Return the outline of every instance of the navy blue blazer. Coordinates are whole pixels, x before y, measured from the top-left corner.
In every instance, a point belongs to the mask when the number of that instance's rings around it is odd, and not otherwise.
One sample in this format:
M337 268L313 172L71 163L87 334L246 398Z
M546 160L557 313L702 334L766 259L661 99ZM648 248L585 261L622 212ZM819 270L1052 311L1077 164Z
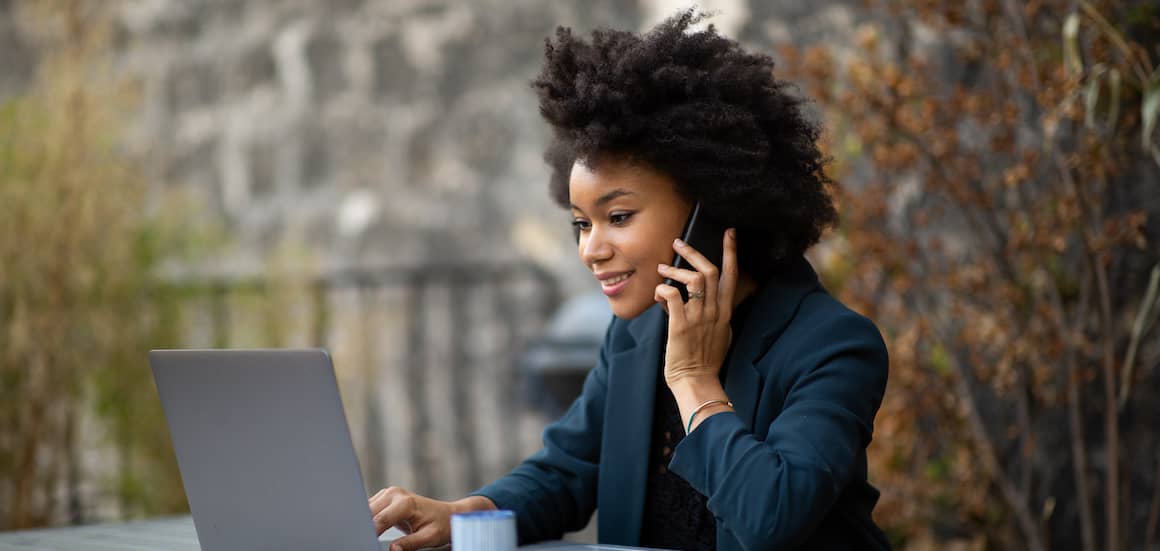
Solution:
M825 291L805 258L762 285L739 335L735 335L724 387L736 410L710 416L675 447L669 468L708 498L707 506L717 520L717 549L887 549L889 544L870 516L879 494L867 481L866 449L887 382L888 356L875 324L842 305ZM597 365L586 378L581 394L561 418L544 429L543 448L501 479L475 492L516 513L521 543L560 538L566 532L582 529L598 508L598 539L604 544L639 545L656 379L667 334L665 313L657 304L633 320L613 319L607 331Z

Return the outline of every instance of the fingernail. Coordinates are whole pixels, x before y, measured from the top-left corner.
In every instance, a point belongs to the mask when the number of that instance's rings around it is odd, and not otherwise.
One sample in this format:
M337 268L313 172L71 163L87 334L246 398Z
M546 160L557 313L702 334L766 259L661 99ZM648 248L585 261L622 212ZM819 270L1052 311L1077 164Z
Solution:
M401 546L396 544L392 544L390 548L391 551L403 551Z
M674 244L677 246L684 246L684 242L679 238L678 238L674 240Z
M735 228L730 228L728 231L729 236L731 239L735 239L735 235L736 231Z
M659 264L658 266L658 270L663 272L664 271L668 269L670 267L666 264Z

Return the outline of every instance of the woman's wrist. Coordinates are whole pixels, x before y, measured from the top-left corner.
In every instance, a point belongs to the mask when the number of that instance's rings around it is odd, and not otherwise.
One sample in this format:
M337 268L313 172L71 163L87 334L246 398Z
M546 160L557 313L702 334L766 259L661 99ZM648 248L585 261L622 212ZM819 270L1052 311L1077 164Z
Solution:
M715 414L734 411L731 403L721 403L719 402L710 404L690 414L684 421L685 422L686 434L693 432L700 424L706 421Z
M729 399L718 377L714 375L710 377L686 377L669 383L669 387L677 403L683 423L691 433L702 421L715 414L730 411Z
M717 399L723 399L727 401L726 393L717 375L692 377L688 376L668 383L668 387L673 394L679 406L683 407L689 406L690 410L706 400Z

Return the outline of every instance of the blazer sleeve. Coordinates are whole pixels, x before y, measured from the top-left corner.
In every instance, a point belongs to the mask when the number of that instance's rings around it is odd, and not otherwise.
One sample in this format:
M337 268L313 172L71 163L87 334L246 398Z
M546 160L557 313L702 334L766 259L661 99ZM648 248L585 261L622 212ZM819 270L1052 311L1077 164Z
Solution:
M756 437L735 413L720 413L705 420L677 446L669 468L708 498L707 507L746 550L793 548L814 531L858 471L858 458L870 441L873 420L885 392L888 364L887 350L875 326L868 319L848 311L795 333L788 350L791 377L778 383L788 386L783 409L768 427L756 428L765 432L763 440Z
M549 425L543 432L543 448L503 477L473 493L490 498L499 508L515 511L517 519L517 531L520 544L561 538L565 532L580 530L586 526L596 508L598 467L600 455L608 370L607 353L615 319L606 333L597 364L587 375L580 395L560 419Z

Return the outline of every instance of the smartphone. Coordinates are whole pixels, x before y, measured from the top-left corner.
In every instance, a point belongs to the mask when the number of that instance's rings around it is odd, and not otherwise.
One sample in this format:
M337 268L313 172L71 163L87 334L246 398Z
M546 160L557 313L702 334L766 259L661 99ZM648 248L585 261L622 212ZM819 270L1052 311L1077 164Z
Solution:
M727 227L705 214L702 209L699 201L693 207L682 231L681 239L695 249L721 270L723 259L723 245L724 233ZM684 283L666 278L663 283L676 287L679 291L683 301L688 302L688 291ZM671 265L677 268L697 271L694 267L678 254L675 254Z

